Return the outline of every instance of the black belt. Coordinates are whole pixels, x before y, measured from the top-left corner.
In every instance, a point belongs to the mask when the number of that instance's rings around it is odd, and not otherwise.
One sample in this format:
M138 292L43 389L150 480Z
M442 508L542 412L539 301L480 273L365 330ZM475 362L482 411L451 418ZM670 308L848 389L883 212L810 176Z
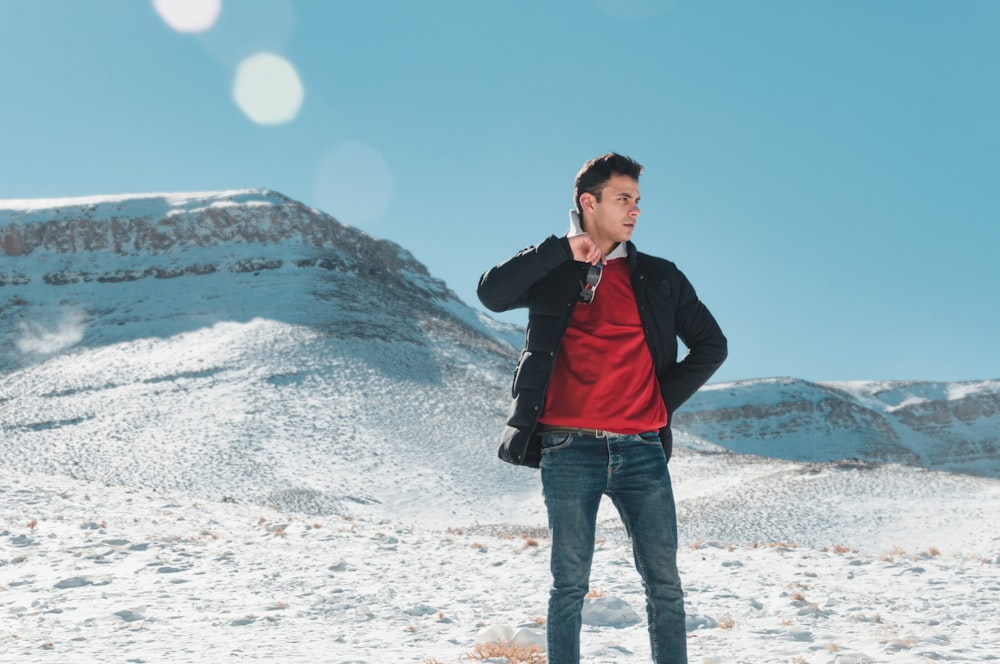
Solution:
M570 434L596 438L624 437L634 434L627 434L591 428L557 426L552 425L540 424L538 428L539 433L560 434Z

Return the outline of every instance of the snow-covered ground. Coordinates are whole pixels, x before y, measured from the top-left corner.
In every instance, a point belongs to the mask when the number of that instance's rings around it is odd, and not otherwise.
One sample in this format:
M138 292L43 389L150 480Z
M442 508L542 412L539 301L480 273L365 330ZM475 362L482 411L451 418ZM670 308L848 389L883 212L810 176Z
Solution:
M212 502L175 494L0 470L0 650L10 662L200 662L241 660L279 662L464 662L476 657L477 642L514 637L520 644L543 644L548 572L548 537L538 515L522 524L475 526L319 517L224 501ZM989 662L1000 654L1000 547L996 524L1000 490L997 481L902 468L851 469L826 466L807 469L785 462L742 460L709 453L682 452L673 463L682 518L680 565L686 587L690 662ZM603 511L582 642L585 662L648 662L643 601L628 542L607 505ZM784 500L788 508L764 515ZM737 499L726 505L719 494Z

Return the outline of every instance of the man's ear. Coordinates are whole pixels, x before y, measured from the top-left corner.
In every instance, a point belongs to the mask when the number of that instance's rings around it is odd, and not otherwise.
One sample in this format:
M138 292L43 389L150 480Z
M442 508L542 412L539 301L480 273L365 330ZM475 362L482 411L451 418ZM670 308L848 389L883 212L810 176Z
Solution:
M595 196L589 192L585 192L580 195L580 203L581 207L584 212L593 212L597 201Z

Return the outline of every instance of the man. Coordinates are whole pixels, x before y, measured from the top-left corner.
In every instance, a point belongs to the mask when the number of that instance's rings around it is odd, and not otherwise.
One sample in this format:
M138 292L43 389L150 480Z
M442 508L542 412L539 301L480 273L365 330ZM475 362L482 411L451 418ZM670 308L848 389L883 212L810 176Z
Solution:
M498 456L505 461L539 468L551 535L551 572L553 579L547 615L548 664L578 663L582 605L588 591L598 509L603 494L614 502L633 544L635 564L644 584L653 660L658 664L686 662L686 633L682 591L676 562L677 540L676 513L667 465L672 449L670 421L676 410L707 381L727 356L727 340L685 276L671 262L638 252L630 240L638 218L640 163L611 152L587 162L576 177L570 232L564 237L552 236L481 275L477 293L484 306L496 312L527 306L529 314L526 338L512 386L513 401ZM678 363L678 336L690 352Z

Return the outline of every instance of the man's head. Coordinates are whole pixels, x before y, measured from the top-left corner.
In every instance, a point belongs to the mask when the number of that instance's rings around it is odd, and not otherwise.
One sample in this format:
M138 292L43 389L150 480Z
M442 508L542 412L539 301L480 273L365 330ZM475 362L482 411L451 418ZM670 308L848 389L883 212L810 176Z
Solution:
M601 191L613 175L623 175L638 181L639 177L643 171L643 166L629 157L614 153L607 153L586 162L576 176L574 191L574 199L577 211L582 219L584 211L580 201L582 194L589 193L596 197L598 203L601 199Z
M631 158L613 152L591 160L586 163L577 176L575 190L575 197L582 228L594 241L606 257L620 243L630 241L640 213L638 178L644 168Z

